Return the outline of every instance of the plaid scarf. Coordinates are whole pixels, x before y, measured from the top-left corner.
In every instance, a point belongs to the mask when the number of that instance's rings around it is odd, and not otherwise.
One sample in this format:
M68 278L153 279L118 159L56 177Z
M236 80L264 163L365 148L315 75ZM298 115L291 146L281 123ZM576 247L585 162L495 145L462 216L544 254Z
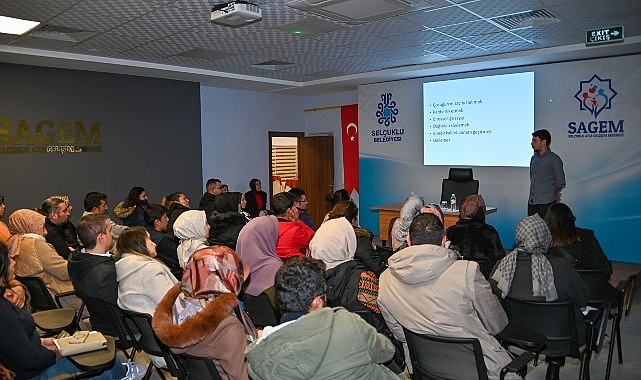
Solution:
M558 298L554 282L554 275L551 264L545 256L551 241L551 234L545 222L536 214L524 218L518 225L515 232L515 239L518 247L501 260L492 277L496 282L502 298L506 297L510 289L513 279L517 261L517 257L520 252L531 254L531 267L533 296L538 297L545 297L546 301L552 301Z

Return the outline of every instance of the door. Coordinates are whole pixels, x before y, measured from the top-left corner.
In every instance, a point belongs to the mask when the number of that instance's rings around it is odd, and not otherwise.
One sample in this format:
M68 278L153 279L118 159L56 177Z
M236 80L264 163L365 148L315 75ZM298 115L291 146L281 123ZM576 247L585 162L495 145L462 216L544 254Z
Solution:
M333 135L325 136L298 137L298 143L299 187L305 190L308 203L308 212L311 216L316 228L318 228L323 220L325 215L328 211L328 204L325 200L325 196L333 192L334 168Z

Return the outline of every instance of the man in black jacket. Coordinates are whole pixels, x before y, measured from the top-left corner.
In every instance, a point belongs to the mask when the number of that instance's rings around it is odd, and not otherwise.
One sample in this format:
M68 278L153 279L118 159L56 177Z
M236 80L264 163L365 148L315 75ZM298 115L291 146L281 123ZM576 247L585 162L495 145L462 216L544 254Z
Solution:
M50 197L43 202L39 210L41 214L45 215L45 229L47 230L46 241L51 244L60 256L67 259L72 251L75 251L79 246L76 235L76 228L69 220L71 213L71 206L64 199L57 197ZM72 238L67 241L67 234Z

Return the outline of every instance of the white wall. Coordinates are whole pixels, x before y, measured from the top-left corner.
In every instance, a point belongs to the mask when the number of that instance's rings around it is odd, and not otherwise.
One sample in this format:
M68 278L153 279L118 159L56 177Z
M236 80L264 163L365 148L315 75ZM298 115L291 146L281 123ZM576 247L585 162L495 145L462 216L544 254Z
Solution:
M219 178L228 185L231 191L249 191L249 179L259 178L267 190L269 182L269 152L268 131L305 132L304 107L304 98L299 96L263 93L202 86L201 91L201 116L203 192L205 181L209 178Z

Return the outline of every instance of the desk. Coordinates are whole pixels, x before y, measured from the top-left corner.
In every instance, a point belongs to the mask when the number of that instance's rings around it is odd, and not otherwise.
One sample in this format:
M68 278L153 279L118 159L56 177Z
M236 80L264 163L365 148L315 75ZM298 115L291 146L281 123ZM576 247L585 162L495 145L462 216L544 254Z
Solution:
M372 206L371 209L379 211L379 235L382 242L389 240L388 230L390 221L392 218L399 217L403 202L379 206ZM459 211L453 212L444 209L444 225L445 229L455 224L459 218ZM497 207L486 207L486 215L488 214L497 213Z

